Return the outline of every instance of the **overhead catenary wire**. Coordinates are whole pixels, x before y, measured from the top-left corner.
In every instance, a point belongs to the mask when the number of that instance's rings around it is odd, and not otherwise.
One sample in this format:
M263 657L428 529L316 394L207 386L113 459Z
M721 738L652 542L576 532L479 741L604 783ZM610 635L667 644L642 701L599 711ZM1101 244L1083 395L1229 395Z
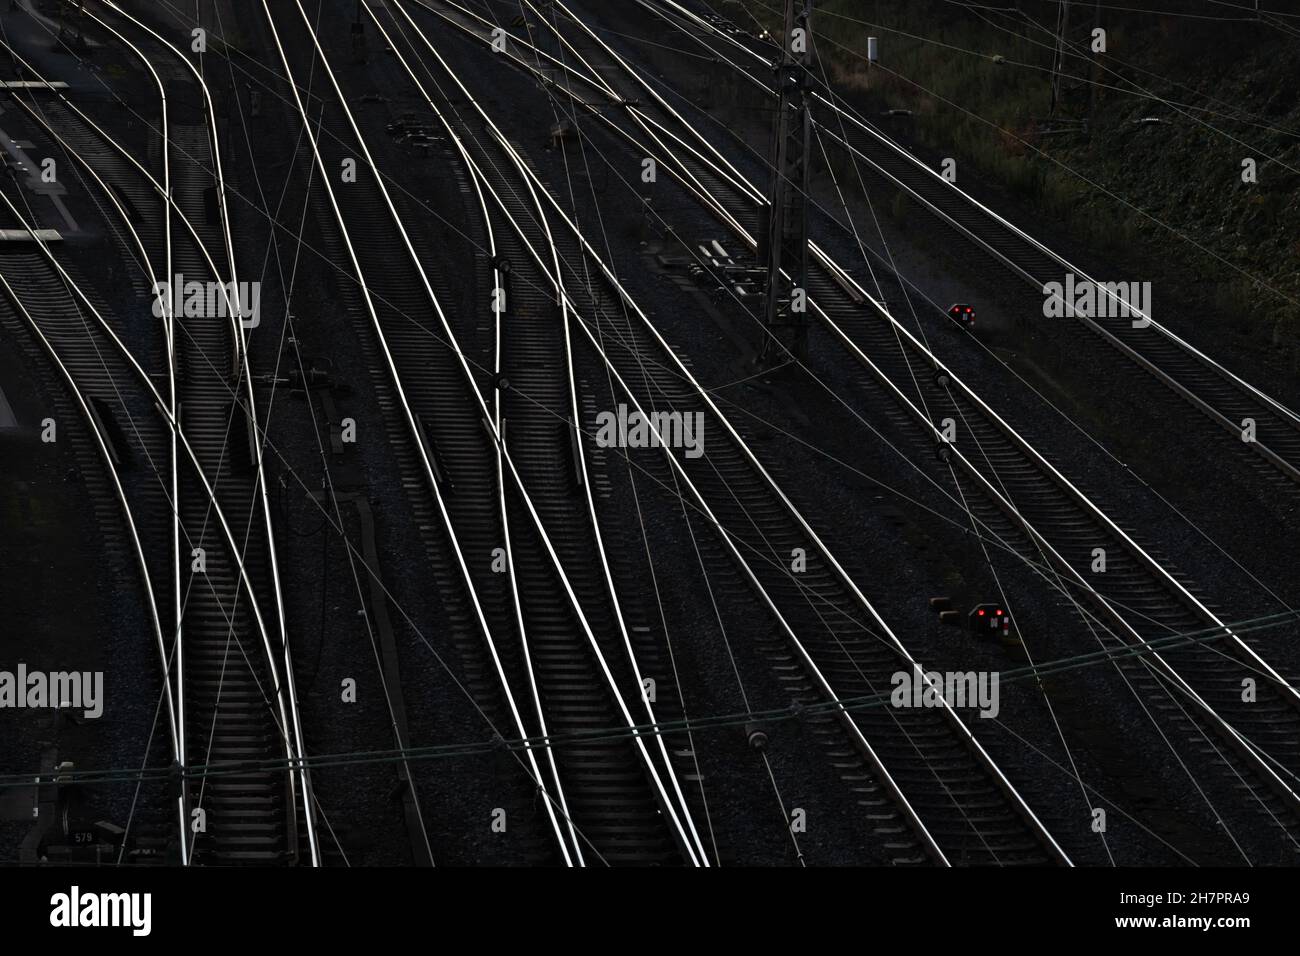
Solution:
M643 735L733 727L756 721L800 720L842 710L854 711L893 705L890 692L754 711L737 711L672 722L625 727L618 726L550 735L546 738L506 738L496 735L476 741L412 748L316 754L305 759L306 767L335 766L404 760L443 759L507 750L526 750ZM1163 649L1215 641L1225 636L1216 629L1214 633L1194 632L1153 640L1150 646L1117 647L1082 653L999 672L999 685L1018 683L1082 670L1125 658L1138 657ZM134 782L139 779L169 780L178 777L175 768L163 767L143 770L132 768L62 771L49 774L15 773L0 774L0 788L28 787L38 783L70 782L87 783ZM298 763L275 759L185 767L182 776L193 777L246 773L253 769L291 771ZM1231 623L1236 634L1258 633L1293 623L1300 614L1285 613Z

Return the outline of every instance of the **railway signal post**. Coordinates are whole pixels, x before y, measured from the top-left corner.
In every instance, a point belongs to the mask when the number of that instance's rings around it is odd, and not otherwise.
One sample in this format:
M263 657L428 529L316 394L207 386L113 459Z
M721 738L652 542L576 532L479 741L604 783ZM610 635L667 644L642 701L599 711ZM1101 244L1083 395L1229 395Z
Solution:
M783 363L787 351L801 361L807 358L806 286L808 265L807 207L811 134L811 117L807 92L812 56L811 20L814 0L786 0L781 59L777 67L779 98L771 155L772 180L765 220L759 227L759 262L765 262L766 282L763 305L765 337L759 364L774 365ZM786 295L782 272L789 277L790 295Z

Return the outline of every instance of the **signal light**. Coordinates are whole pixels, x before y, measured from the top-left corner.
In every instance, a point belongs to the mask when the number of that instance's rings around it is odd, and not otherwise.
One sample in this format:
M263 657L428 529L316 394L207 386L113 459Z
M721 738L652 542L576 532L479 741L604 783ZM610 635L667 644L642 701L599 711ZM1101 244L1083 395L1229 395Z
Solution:
M1010 614L1002 607L991 602L974 606L968 613L967 620L968 629L985 638L1005 637L1009 632L1011 621Z
M966 303L957 302L951 305L948 311L949 316L959 324L966 326L972 326L975 321L974 308Z

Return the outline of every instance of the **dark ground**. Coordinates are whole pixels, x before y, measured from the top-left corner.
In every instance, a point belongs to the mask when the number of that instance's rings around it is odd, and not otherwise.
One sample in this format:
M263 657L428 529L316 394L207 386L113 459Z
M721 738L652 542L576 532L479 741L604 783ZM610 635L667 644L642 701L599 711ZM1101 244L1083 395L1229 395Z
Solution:
M934 302L978 300L991 329L977 346L947 332L943 316L917 302L918 322L938 354L1069 476L1202 588L1214 608L1230 620L1277 608L1264 590L1193 529L1193 523L1289 604L1297 600L1294 547L1282 524L1294 518L1295 493L1264 482L1232 454L1203 455L1203 442L1222 442L1187 409L1076 331L1035 327L1021 318L1042 299L989 276L959 245L918 214L898 225L883 209L890 196L871 197L897 269ZM259 371L296 362L289 331L306 362L332 360L339 414L356 417L363 440L331 474L351 473L376 512L380 572L390 594L405 696L415 744L484 739L486 726L430 649L459 675L476 652L456 636L447 582L429 580L427 554L441 539L421 534L384 430L387 424L367 363L363 324L337 307L339 275L321 258L331 226L318 204L303 208L311 163L281 84L264 91L262 117L240 120L247 101L228 94L280 67L260 19L223 2L208 22L252 57L209 63L233 143L232 200L244 272L262 276L264 319L252 342ZM884 411L885 400L831 342L814 337L814 365L830 388L902 451L898 455L809 383L779 376L716 392L728 412L910 651L938 669L997 669L1020 663L939 626L924 601L933 594L1004 596L1038 660L1090 649L1090 637L1065 602L1008 554L989 562L964 529L965 515L929 482L944 479L930 457L906 444ZM1237 862L1218 826L1114 672L1096 668L1046 687L1080 776L1118 806L1104 847L1093 833L1042 693L1027 685L1005 685L998 724L972 719L974 728L1077 862ZM275 488L285 481L276 517L309 750L321 754L392 746L369 633L358 613L369 591L304 490L320 487L318 433L306 400L277 393L269 426ZM629 593L641 590L641 614L662 616L687 714L701 715L738 709L736 667L755 708L787 700L763 646L773 630L703 526L687 527L677 501L635 474L613 456L596 462L610 486L601 515L626 538ZM571 176L581 222L596 236L595 195L618 273L702 382L715 387L744 378L753 321L733 306L686 288L654 265L653 253L671 242L645 229L625 178L634 182L639 160L594 129L585 129L584 154L544 150L553 106L534 84L451 33L433 33L437 46L527 152L557 196L566 197ZM127 621L132 598L99 563L100 533L65 465L33 456L31 441L4 457L8 500L43 501L59 516L27 546L31 559L8 547L3 587L12 625L0 663L64 642L68 659L103 648L109 687L149 687L153 650ZM513 769L489 756L419 765L416 781L439 863L509 863L539 858L535 830L492 836L487 815L519 784ZM793 863L775 793L737 730L702 732L695 741L720 856L725 863ZM878 861L868 830L807 727L792 722L773 729L772 770L785 805L804 807L811 822L800 845L810 865ZM321 805L352 864L401 863L409 858L388 766L322 770L315 779ZM418 244L450 279L468 275L470 215L445 168L450 153L411 154L386 141L377 147L398 187L426 201L437 214L416 226ZM727 130L764 149L763 115L721 68L692 63L683 92L711 106L699 124L756 183L760 170ZM371 88L390 98L364 110L375 127L418 104L392 60L377 53L365 70L347 63L349 3L338 2L321 18L326 45L354 101ZM95 767L138 764L151 704L142 692L91 729L104 737L84 752ZM24 381L32 354L7 337L1 386L25 423L52 401L49 383ZM1219 810L1258 862L1268 862L1269 831L1198 767ZM665 179L654 196L657 211L683 235L721 238L722 232ZM1087 265L1107 265L1007 198L964 177L966 187ZM133 103L148 104L151 91L136 63L115 51L98 55L95 66ZM1293 676L1300 668L1294 630L1265 633L1260 653ZM646 36L647 24L632 10L592 4L602 23L623 34ZM0 762L5 770L30 770L36 759L29 726L6 738L19 746ZM823 221L815 234L843 262L856 261L852 243ZM604 375L587 354L578 385L604 408ZM667 76L675 60L656 47L626 43L623 48ZM1252 352L1216 338L1211 351L1230 367L1252 368ZM280 259L268 246L265 220L252 204L281 207ZM81 263L97 286L114 288L102 255ZM1295 403L1295 385L1271 372L1258 384ZM361 685L358 705L340 705L338 687L350 675ZM1059 406L1114 454L1117 463L1050 406ZM286 288L301 222L303 243L291 294ZM461 283L463 315L471 316L477 291ZM101 622L102 639L86 642L87 622ZM120 819L125 793L103 797ZM343 511L350 538L359 540L355 513ZM1025 378L1051 405L1007 374L1007 365ZM56 59L49 72L72 75L77 68ZM69 207L94 215L73 189ZM831 209L834 193L822 181L820 197ZM640 555L655 559L651 583Z

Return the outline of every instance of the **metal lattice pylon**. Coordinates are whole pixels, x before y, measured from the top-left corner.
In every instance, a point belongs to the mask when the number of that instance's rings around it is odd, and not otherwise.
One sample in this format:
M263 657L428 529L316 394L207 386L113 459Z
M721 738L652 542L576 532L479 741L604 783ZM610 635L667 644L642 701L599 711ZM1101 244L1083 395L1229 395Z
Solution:
M785 361L787 351L802 361L807 355L806 283L808 268L807 208L809 183L809 164L812 128L807 92L813 53L811 23L814 0L786 0L782 56L776 68L779 100L771 154L772 178L768 205L759 232L759 260L766 263L766 285L763 305L765 336L760 361L768 365ZM786 296L787 280L787 276L791 294Z

